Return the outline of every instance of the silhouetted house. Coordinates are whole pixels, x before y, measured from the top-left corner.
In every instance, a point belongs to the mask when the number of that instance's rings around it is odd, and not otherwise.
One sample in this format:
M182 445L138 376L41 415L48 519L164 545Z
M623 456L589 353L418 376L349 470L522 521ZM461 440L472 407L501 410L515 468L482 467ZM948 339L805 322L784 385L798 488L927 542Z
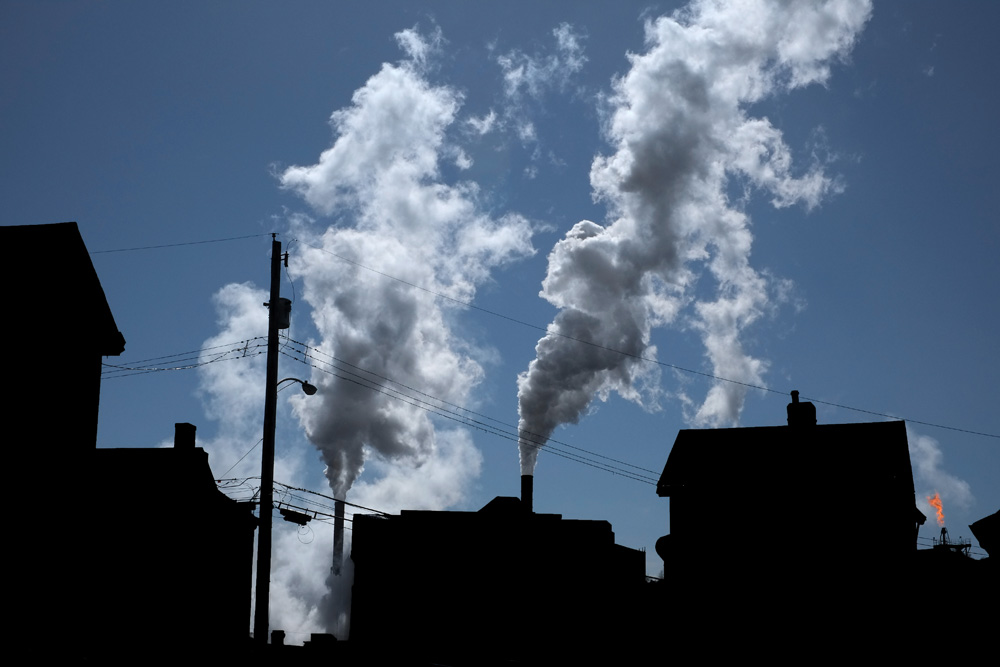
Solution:
M4 331L6 357L4 385L11 400L6 406L19 425L32 429L34 446L24 454L40 463L57 456L64 465L79 459L87 449L96 446L102 356L118 356L124 351L125 341L118 329L86 247L75 222L57 224L0 227L0 242L5 251L5 259L0 264L4 287L8 295Z
M1000 510L975 522L969 526L979 542L981 547L994 559L1000 554Z
M37 523L24 523L24 532L9 531L4 541L21 546L6 551L14 561L6 563L8 572L16 573L22 586L8 606L16 611L13 630L27 644L53 630L53 609L60 609L60 626L68 617L78 620L85 607L78 587L86 574L75 572L67 577L65 561L54 554L83 545L81 492L87 489L83 472L96 443L102 356L122 354L125 342L116 324L76 222L45 225L0 227L0 245L5 250L0 272L6 297L3 321L4 468L13 485L7 493L22 506L21 515L34 517ZM76 640L77 623L65 629L71 641ZM50 539L40 539L48 528Z
M239 507L216 489L204 450L194 448L194 428L176 449L96 449L102 357L121 355L125 346L76 222L45 225L0 227L5 258L0 267L7 296L3 338L6 360L3 366L6 470L14 485L9 494L19 505L17 516L35 520L12 523L7 535L7 571L18 579L11 586L9 634L39 659L47 649L74 660L104 658L111 652L141 648L139 659L248 636L253 523L251 510Z
M828 640L849 626L856 633L882 614L899 613L905 605L919 524L925 519L916 507L905 425L902 421L874 423L817 425L813 404L799 403L796 391L788 408L788 426L679 431L658 483L657 494L670 499L670 534L657 541L657 552L664 560L668 618L689 633L722 628L760 637L774 632L807 634ZM698 619L712 619L708 626L697 626Z
M518 498L498 497L477 512L402 511L398 516L354 515L352 557L355 570L351 619L351 640L359 651L381 653L388 658L457 660L473 664L511 660L527 662L557 655L564 659L584 652L592 657L606 649L610 637L621 638L623 611L631 607L645 580L644 553L615 544L611 525L607 521L567 520L560 515L528 513Z
M90 608L93 620L89 641L95 656L126 652L148 655L168 653L220 653L238 648L247 640L250 615L253 540L256 521L248 506L239 504L218 491L205 450L195 446L195 427L190 424L176 424L174 448L95 449L89 479L90 496L99 511L88 527L88 543L93 545L87 570L93 584Z

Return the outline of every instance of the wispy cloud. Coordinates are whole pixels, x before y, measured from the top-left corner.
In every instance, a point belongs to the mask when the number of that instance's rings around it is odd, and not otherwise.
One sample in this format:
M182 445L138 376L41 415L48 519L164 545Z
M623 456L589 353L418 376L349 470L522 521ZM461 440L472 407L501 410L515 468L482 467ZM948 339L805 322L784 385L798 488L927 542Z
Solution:
M574 76L581 72L587 61L583 46L584 37L569 24L563 23L552 31L555 42L554 50L530 54L516 49L497 56L496 60L503 73L504 95L503 125L511 127L523 144L538 142L537 129L531 119L531 111L540 107L546 95L553 91L564 92L570 86Z
M550 89L564 90L569 83L573 75L581 71L587 61L582 44L582 37L569 24L563 23L552 31L556 41L556 49L549 53L528 54L519 50L513 50L497 57L497 61L503 72L506 97L519 102L525 97L539 99Z

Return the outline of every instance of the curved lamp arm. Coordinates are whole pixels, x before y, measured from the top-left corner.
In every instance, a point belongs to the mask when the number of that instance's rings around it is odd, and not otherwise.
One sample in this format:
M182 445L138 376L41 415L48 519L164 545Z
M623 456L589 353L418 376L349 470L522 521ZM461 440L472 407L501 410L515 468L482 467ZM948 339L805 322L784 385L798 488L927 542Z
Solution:
M292 381L300 383L303 391L306 395L314 395L317 391L317 387L303 380L295 378L290 377L281 380L276 384L280 386L284 382Z

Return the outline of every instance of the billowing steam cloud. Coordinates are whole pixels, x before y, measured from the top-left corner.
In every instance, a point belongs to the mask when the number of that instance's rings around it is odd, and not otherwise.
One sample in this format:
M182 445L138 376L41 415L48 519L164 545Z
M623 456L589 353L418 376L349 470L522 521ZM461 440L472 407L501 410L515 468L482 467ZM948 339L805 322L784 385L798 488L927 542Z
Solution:
M427 82L426 68L441 40L439 33L428 37L408 29L395 36L408 57L397 64L386 64L354 94L352 106L332 114L335 141L315 165L290 167L281 176L282 186L301 195L319 214L334 215L342 222L317 233L314 222L301 215L293 219L293 233L305 243L295 247L294 275L304 282L303 298L311 306L314 323L322 339L314 345L350 371L357 367L455 404L463 404L483 373L467 346L451 332L449 303L425 290L469 302L494 268L532 253L530 223L514 214L496 218L483 212L476 184L468 182L447 183L440 170L446 160L463 169L470 161L448 137L463 99L459 91ZM341 498L356 481L368 456L422 466L434 459L435 483L426 486L435 497L422 497L418 504L428 507L447 505L456 499L455 479L475 477L480 460L467 436L436 431L425 409L333 375L317 371L312 378L321 389L317 396L296 402L296 411L311 441L320 449L334 496ZM442 465L453 465L451 478L441 472Z
M204 342L201 358L199 392L208 417L218 423L218 429L211 439L199 436L198 444L209 452L212 468L216 475L230 477L260 474L260 449L253 446L261 438L262 414L266 373L265 358L259 345L267 333L267 310L261 304L269 299L266 291L247 283L224 285L213 298L218 316L219 333ZM275 528L271 580L271 626L288 630L293 641L299 642L311 633L340 629L335 623L321 623L322 600L327 591L321 578L312 574L329 568L329 545L317 543L307 550L294 531L279 523ZM279 448L275 461L275 478L296 485L304 485L305 461L291 449ZM279 419L279 443L295 440L295 432L281 432L294 421L287 415ZM227 353L236 341L248 341L246 357ZM285 410L285 401L279 401L279 410ZM257 456L246 456L252 450Z
M596 395L604 399L612 389L637 402L650 399L643 385L656 377L656 367L640 360L657 354L650 342L651 329L682 317L700 333L714 375L759 385L767 364L745 352L740 332L766 312L770 282L749 264L752 239L747 216L729 199L732 186L766 191L777 208L800 203L811 209L838 186L817 164L797 175L781 133L767 119L748 116L748 106L764 98L828 79L831 61L847 54L871 13L869 0L794 2L701 0L646 25L647 52L629 56L632 68L614 83L605 130L615 152L594 158L590 174L594 197L608 206L610 225L581 221L552 250L541 295L560 309L546 336L537 343L536 358L518 379L522 475L533 472L538 443L544 443L559 424L575 422ZM746 386L716 382L691 419L698 424L734 423L742 410ZM691 288L704 267L715 282L715 300L696 300Z

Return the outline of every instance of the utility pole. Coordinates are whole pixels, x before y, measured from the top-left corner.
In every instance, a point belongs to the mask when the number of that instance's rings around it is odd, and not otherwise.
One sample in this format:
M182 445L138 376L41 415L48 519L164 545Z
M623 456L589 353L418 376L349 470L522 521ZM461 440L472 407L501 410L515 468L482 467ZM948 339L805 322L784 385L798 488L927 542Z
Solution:
M279 315L281 311L280 292L281 243L276 240L276 234L272 234L270 301L263 305L269 306L266 383L258 536L256 582L256 597L253 636L256 643L267 644L269 627L269 593L272 538L273 476L274 470L277 388L278 380L278 345Z

